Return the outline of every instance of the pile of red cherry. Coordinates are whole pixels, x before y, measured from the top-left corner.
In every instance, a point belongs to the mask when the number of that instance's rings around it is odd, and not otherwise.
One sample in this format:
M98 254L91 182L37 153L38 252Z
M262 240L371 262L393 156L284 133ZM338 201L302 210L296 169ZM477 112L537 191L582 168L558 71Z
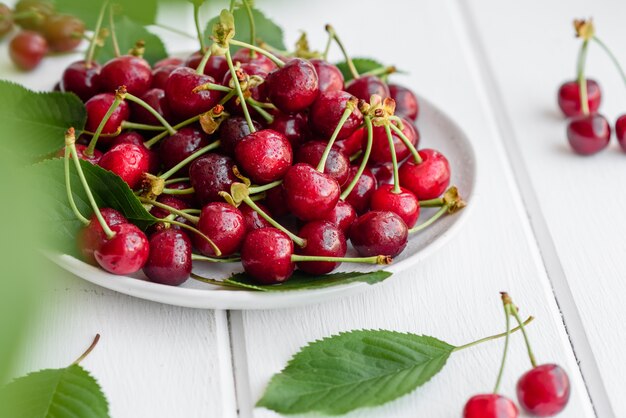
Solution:
M563 83L558 90L558 104L564 115L568 117L567 136L570 145L575 152L581 155L592 155L606 148L610 141L612 131L611 126L605 117L598 112L601 101L601 90L599 84L594 80L590 79L586 80L584 73L586 55L589 42L594 42L607 52L626 82L626 75L613 54L608 48L595 34L595 28L591 20L575 20L574 25L577 37L583 39L579 55L577 79ZM626 152L626 115L622 115L617 120L615 124L616 137L621 148Z
M82 41L85 30L85 24L79 19L70 15L59 14L55 11L54 4L47 0L19 0L12 11L5 3L0 3L0 39L13 31L15 24L22 29L11 39L9 46L9 55L14 64L23 71L30 71L37 67L47 53L61 53L74 50Z

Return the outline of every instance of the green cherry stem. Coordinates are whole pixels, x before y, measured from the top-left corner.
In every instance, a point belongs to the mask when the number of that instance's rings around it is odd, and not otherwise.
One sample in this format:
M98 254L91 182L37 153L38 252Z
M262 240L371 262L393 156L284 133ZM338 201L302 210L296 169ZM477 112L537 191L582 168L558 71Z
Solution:
M358 263L366 264L389 265L392 261L391 257L382 255L367 257L337 257L317 256L313 256L293 254L291 257L291 262L305 262L309 261L313 262L317 261Z
M248 191L249 191L250 194L256 194L264 192L278 186L282 184L283 180L276 180L276 181L262 185L249 187Z
M490 341L504 337L506 337L507 333L503 333L497 334L491 336L480 339L463 345L456 347L451 351L456 352L478 345ZM526 321L522 324L525 326L531 323L535 318L531 316L526 319ZM514 333L522 329L520 325L518 327L511 329L509 334Z
M511 330L510 327L510 320L511 302L510 298L506 292L501 292L501 296L505 315L506 327L506 332L503 353L501 362L495 386L493 391L494 395L498 393L502 378L505 366L508 350Z
M189 214L201 214L201 209L198 209L192 208L190 209L183 209L182 212Z
M430 218L426 221L419 225L417 225L409 230L409 234L412 234L420 231L425 229L431 225L444 215L448 210L450 208L446 205L444 205Z
M436 199L423 200L419 201L420 208L421 207L440 207L444 205L445 203L443 198L434 198Z
M589 40L585 39L582 44L579 53L577 67L577 80L579 85L580 95L580 101L581 109L584 115L588 115L589 113L588 98L587 85L585 77L585 65L588 47L588 41Z
M323 173L324 171L326 162L331 150L338 135L347 120L353 112L356 106L355 100L351 99L346 103L346 107L338 123L333 132L331 137L328 142L320 160L316 168L319 172Z
M199 10L201 5L198 1L194 1L194 9L193 13L194 17L194 21L197 37L199 41L200 46L200 50L204 52L205 50L205 44L203 35L200 24L199 14Z
M145 146L149 149L161 140L169 135L168 131L163 131L162 133L157 135L144 143ZM177 130L184 127L196 122L199 120L201 115L197 115L192 117L173 126L173 128Z
M121 56L120 48L116 34L115 27L114 17L113 6L109 6L109 26L111 37L114 53L115 57L117 57Z
M268 125L273 123L274 119L274 117L262 107L256 103L260 103L250 97L246 99L247 103L258 113L266 121Z
M235 11L234 10L236 4L236 0L230 0L229 10L231 14Z
M286 63L270 52L260 47L234 39L232 39L228 42L233 45L243 47L259 53L267 57L279 67L283 67Z
M358 182L367 165L371 152L373 140L373 129L371 119L369 116L364 116L364 121L366 126L367 132L367 139L366 148L360 165L353 179L340 196L341 200L345 200L350 194Z
M143 100L132 94L127 92L125 96L126 100L133 102L137 104L147 110L151 114L160 122L170 135L176 134L176 130L164 119L162 115L158 113L155 109Z
M165 210L173 214L180 216L196 225L199 221L199 217L193 216L186 212L162 203L155 200L149 199L139 196L138 198L140 202L154 206Z
M107 6L108 6L108 0L102 4L99 12L93 36L88 47L85 58L85 65L87 68L91 68L95 51L96 45L102 25Z
M100 339L100 334L96 334L91 344L87 349L87 350L80 355L75 361L71 363L72 366L77 365L82 361L91 353L98 343Z
M349 69L354 79L361 78L352 60L348 54L343 44L337 35L333 27L329 23L324 27L329 34L332 39L336 42L345 58Z
M369 71L362 73L361 76L371 75L376 76L386 76L397 72L397 68L394 66L382 66L384 67L379 67Z
M115 98L101 121L88 146L84 153L89 156L93 156L98 139L104 127L112 115L115 111L125 99L126 91L125 87L121 87L116 90L115 94Z
M512 305L510 309L511 314L515 319L519 325L523 335L529 358L531 364L533 368L537 366L536 360L533 352L531 346L524 324L521 320L518 311L517 307L511 303Z
M239 80L235 69L232 60L230 49L228 48L225 55L231 75L231 77L234 83L236 91L240 101L240 104L250 131L252 133L256 132L256 129L252 121L247 105L247 103L243 94ZM231 43L233 42L231 39Z
M328 36L328 37L323 54L322 55L322 59L326 61L328 60L328 56L332 42L333 38L332 34L328 31L327 30Z
M623 81L626 83L626 73L625 73L623 68L619 62L617 58L608 47L605 43L595 36L591 39L598 44L607 54L616 67L619 72L621 76Z
M214 251L217 256L221 256L221 252L219 249L209 237L196 228L193 227L182 222L179 222L173 219L169 219L169 216L160 220L156 221L159 223L176 225L182 228L190 231L198 235L203 239L208 242ZM172 214L171 216L177 214Z
M64 153L64 165L65 181L67 196L70 206L75 215L79 220L82 224L88 225L90 222L90 220L83 216L78 209L75 203L71 187L70 170L71 147L66 145Z
M272 218L260 208L256 204L250 197L244 197L243 201L273 226L288 235L293 242L300 247L304 247L306 244L306 240L294 234L288 230Z
M164 188L162 192L163 194L176 195L187 195L195 193L195 191L193 187L189 187L191 188L181 189L174 189Z
M212 90L230 93L234 90L233 89L229 87L214 83L206 83L194 88L193 92L196 93L203 90Z
M389 145L389 149L391 154L392 159L393 173L393 178L394 184L393 193L397 194L401 193L399 181L399 177L397 157L394 143L393 138L390 127L390 123L385 123L384 127L387 137Z
M418 164L422 163L422 159L419 153L415 147L402 131L399 127L393 124L390 124L390 128L398 135L404 144L410 151L416 163ZM398 118L399 123L403 123L399 120Z
M187 177L179 177L181 178L168 179L164 181L164 185L170 185L175 183L184 182L189 182L191 178Z
M254 45L256 42L256 28L255 21L250 4L249 5L249 0L242 0L245 9L248 17L250 29L250 44ZM250 57L255 59L255 51L251 49L250 52Z
M202 261L216 263L228 263L239 262L241 259L238 257L224 258L214 258L196 254L192 254L192 260L195 261Z
M133 129L137 130L154 131L161 131L163 130L163 126L159 125L151 125L131 122L127 121L123 121L121 125L122 130L123 129Z
M204 53L203 57L198 66L196 69L196 74L201 75L205 74L204 73L205 68L212 54L212 52L211 48L208 48L206 52Z
M218 140L200 149L187 157L166 172L159 176L162 180L166 180L170 177L176 173L182 168L200 156L206 154L206 153L219 147L220 141Z

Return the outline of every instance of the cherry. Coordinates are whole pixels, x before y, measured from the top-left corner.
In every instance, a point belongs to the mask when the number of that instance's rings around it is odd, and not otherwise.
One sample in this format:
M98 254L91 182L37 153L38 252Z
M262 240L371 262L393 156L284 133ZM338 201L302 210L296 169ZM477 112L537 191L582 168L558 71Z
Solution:
M592 155L604 149L609 143L611 132L611 128L606 118L599 114L592 114L573 117L569 120L567 130L567 136L570 145L575 152L581 155Z
M75 93L81 100L85 102L95 95L100 89L98 81L100 71L100 67L96 62L92 62L88 67L85 61L78 61L71 64L65 69L61 78L60 85L61 91Z
M239 209L229 204L222 202L212 202L203 207L198 221L197 228L212 240L222 253L221 256L228 256L234 254L239 250L246 235L246 227L244 217ZM207 256L215 256L214 248L204 239L197 234L193 236L193 241L197 249L203 254Z
M257 184L265 184L282 178L290 167L293 161L293 156L291 146L288 140L281 134L270 129L263 129L250 134L241 139L236 145L235 150L235 158L239 167Z
M389 84L390 97L396 102L395 115L407 118L413 121L417 120L419 109L418 101L416 95L409 89L403 86L395 84Z
M276 187L266 191L265 196L264 202L268 209L274 216L279 217L287 215L288 211L286 200L286 195L284 187L280 186L281 187Z
M166 229L157 232L150 237L149 244L150 249L148 259L142 270L152 282L173 286L177 286L183 283L189 278L192 268L192 245L190 240L186 234L176 229Z
M88 155L85 153L87 146L83 144L75 144L76 151L79 159L81 159L91 163L92 164L97 165L102 157L103 153L96 149L92 155ZM57 157L64 157L65 153L65 147L57 151Z
M77 237L78 247L85 261L96 266L97 263L94 254L95 250L99 249L104 241L106 241L106 235L95 214L90 217L90 222L80 230ZM110 227L117 224L128 223L127 219L118 211L110 208L101 208L100 212L106 223Z
M85 129L90 132L95 132L111 106L115 100L115 95L111 93L102 93L94 96L85 103L87 117ZM101 134L114 134L120 130L122 122L129 119L130 113L129 105L124 101L119 104L105 124ZM98 140L100 144L112 141L110 138L100 136Z
M436 198L445 192L450 182L450 168L449 163L443 154L431 149L423 149L418 152L423 161L418 164L411 158L404 162L399 168L400 185L409 190L420 200L427 200Z
M371 170L365 168L362 174L359 178L355 186L348 196L345 199L355 210L359 214L363 214L369 209L371 198L377 187L377 181ZM349 176L346 185L350 184L358 170L358 166L351 166Z
M305 224L299 231L297 235L306 240L306 245L302 248L297 248L296 252L301 255L338 257L344 257L347 250L347 244L344 234L338 226L326 221L315 221ZM337 268L342 263L338 262L318 261L305 261L297 263L298 269L308 273L320 275L329 273Z
M226 58L223 56L212 55L209 58L204 69L204 74L212 77L216 80L222 80L224 76L229 70L228 64ZM198 50L185 60L184 65L193 69L196 70L202 60L204 54Z
M9 56L16 66L22 70L29 71L37 67L48 51L48 47L46 39L36 32L30 31L22 31L15 36L11 41L9 45Z
M132 131L127 131L113 138L111 142L111 147L113 147L120 144L129 143L145 148L144 142L144 137L140 134L136 132ZM146 148L148 152L149 156L149 173L156 173L159 171L160 163L159 157L156 151Z
M223 198L218 194L221 192L230 192L231 185L239 180L234 174L233 169L234 165L234 161L229 157L213 153L209 153L198 158L190 165L189 174L191 184L195 191L197 198L201 205L216 201L223 201Z
M241 116L232 116L221 123L218 133L220 140L220 147L223 153L229 156L234 156L236 144L243 138L251 133L249 126L245 118ZM253 125L256 130L260 130L261 126L258 122L253 120Z
M331 137L341 118L345 110L347 102L351 99L352 95L342 91L332 91L320 94L311 107L309 115L309 122L314 132L326 139ZM363 122L363 117L359 110L356 109L348 118L338 134L337 139L344 139L349 137Z
M51 50L57 52L66 52L74 50L81 42L85 30L85 26L84 22L76 17L68 15L56 15L47 19L43 25L43 32L46 39Z
M400 193L394 193L394 185L386 184L379 187L372 195L370 207L374 211L389 211L395 213L404 221L408 228L413 227L417 222L420 212L420 206L418 201L414 194L406 189L401 187Z
M169 170L194 153L209 144L206 134L200 130L194 127L189 126L179 129L177 133L162 140L159 146L158 153L165 170ZM179 172L182 175L188 172L188 166L182 168Z
M360 128L355 131L348 137L341 140L337 140L333 145L340 149L346 156L352 156L363 148L364 148L367 135L366 128Z
M171 111L169 107L169 103L165 95L164 90L157 88L152 88L139 97L144 101L166 119L166 120L171 118ZM144 124L161 126L160 121L144 107L132 101L130 105L133 121Z
M336 180L328 174L320 173L313 167L307 164L302 163L298 163L288 169L283 180L283 187L285 191L285 196L288 208L298 218L305 221L317 220L325 217L332 210L339 200L340 192L340 188Z
M294 250L293 241L283 232L274 228L262 228L250 231L245 238L241 250L241 258L242 264L246 273L259 283L266 284L277 284L285 281L292 275L296 265L290 260Z
M350 167L350 161L340 150L333 146L331 149L325 164L324 172L336 180L341 187L348 179ZM296 162L309 164L314 167L317 167L325 151L327 144L321 141L311 141L304 144L298 151L296 155Z
M269 126L269 128L284 135L290 142L293 150L297 150L302 143L306 141L309 135L308 118L305 113L300 113L286 114L280 113L275 116L272 122Z
M263 68L255 64L249 63L247 64L242 64L240 68L237 71L241 77L238 81L242 82L246 77L253 76L257 76L265 80L269 73ZM264 82L257 86L249 89L250 97L258 101L265 101L267 97L267 84ZM238 97L236 96L227 102L227 108L233 113L240 114L244 113L239 103L237 105ZM224 74L222 85L234 88L234 84L231 83L232 77L230 70ZM252 114L256 114L255 113L251 110Z
M147 262L149 255L149 243L145 234L136 226L130 223L120 223L110 227L115 234L112 238L105 239L101 246L93 252L96 260L101 267L111 273L121 275L134 273L140 270Z
M371 96L375 94L380 96L383 98L390 97L390 91L387 85L379 77L372 75L366 75L352 80L346 84L346 91L356 97L369 103Z
M183 210L191 208L188 203L174 196L163 194L157 197L157 201L178 210ZM167 217L171 214L168 210L155 206L150 209L150 214L157 218L162 219ZM172 226L177 228L176 224Z
M622 149L626 152L626 115L621 115L617 120L615 124L615 130L617 139L619 144Z
M371 211L361 216L353 223L349 234L351 242L358 253L363 256L374 256L380 254L394 257L401 253L406 246L408 238L408 229L406 224L399 216L392 212L386 211Z
M233 62L238 62L244 64L251 63L259 66L269 73L276 68L276 64L270 59L264 55L254 52L251 55L251 51L247 48L242 48L235 52L232 57Z
M570 383L567 373L559 366L555 364L546 364L535 367L526 373L519 379L517 385L517 395L519 403L526 411L535 416L544 417L552 416L559 413L564 409L568 402L570 394Z
M518 410L513 401L503 396L496 394L480 394L470 398L466 404L463 413L463 418L518 418Z
M376 164L369 167L371 171L376 178L379 186L385 184L392 182L393 178L393 166L392 162L385 162L387 163Z
M249 206L244 204L240 206L240 210L244 218L245 223L247 232L248 231L267 227L271 227L271 224L256 211ZM267 214L271 216L270 212L265 206L260 203L256 203L260 210Z
M117 57L112 59L102 66L100 76L100 80L101 88L105 91L114 91L120 86L126 86L127 91L136 96L141 96L151 87L152 79L152 71L150 65L142 58L130 55Z
M103 155L99 162L99 166L116 174L120 177L128 184L131 189L134 189L140 185L144 173L148 172L150 165L150 156L148 151L145 147L130 143L115 145Z
M383 163L392 161L388 138L384 126L374 126L373 129L372 148L370 157L370 161L376 163ZM392 129L391 133L393 140L397 160L401 161L410 155L410 151L396 133ZM410 141L416 147L420 138L417 130L409 120L403 120L403 127L402 132Z
M273 71L267 77L266 82L270 101L280 110L286 113L292 113L304 110L310 106L315 100L319 94L318 77L314 66L306 60L299 58L295 58L288 61L284 66Z
M344 88L344 78L340 70L334 65L322 59L311 59L310 62L315 69L318 76L318 81L319 91L322 93L330 91L342 91Z
M53 15L55 11L53 2L46 0L20 0L15 4L14 13L17 17L13 19L22 29L41 31L43 25L47 19Z
M170 57L159 60L153 66L154 70L165 66L169 66L171 65L176 66L180 66L184 64L184 62L181 58L173 57Z
M349 232L353 222L358 218L357 214L353 207L348 203L342 200L339 200L334 208L323 217L322 220L327 221L337 226L346 236Z
M558 90L558 104L562 112L568 117L582 115L580 93L579 85L578 81L574 80L563 83ZM597 112L601 103L601 91L599 85L595 80L586 79L589 111L593 113Z
M189 205L193 207L199 206L195 193L188 193L186 194L182 194L176 195L178 199L183 201ZM172 183L165 186L169 189L178 190L186 190L192 187L190 182L183 181Z
M195 71L187 67L179 67L171 73L165 87L165 92L171 109L175 115L182 119L187 119L208 111L214 107L220 100L222 93L214 90L204 90L197 92L192 91L197 87L207 83L214 83L215 79L209 76L196 74Z
M159 67L155 67L152 72L152 81L151 88L158 88L164 90L168 80L172 72L181 67L179 65L167 64L168 65L163 65Z

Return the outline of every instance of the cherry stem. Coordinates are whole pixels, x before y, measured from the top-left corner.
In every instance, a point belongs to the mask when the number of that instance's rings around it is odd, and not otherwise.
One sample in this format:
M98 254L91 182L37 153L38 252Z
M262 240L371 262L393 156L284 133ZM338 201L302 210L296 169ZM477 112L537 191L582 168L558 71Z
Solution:
M502 379L507 356L511 330L510 327L510 318L511 304L509 296L506 292L501 292L502 298L506 324L506 332L504 345L504 349L500 366L495 386L493 391L494 395L498 393L501 382Z
M241 260L239 257L225 258L214 258L196 254L192 254L192 256L191 257L193 261L203 261L217 263L227 263L238 262Z
M206 154L206 153L219 147L220 141L218 140L200 149L187 157L181 161L169 170L163 174L159 176L161 179L165 180L172 176L172 175L176 173L182 168L200 156Z
M204 71L207 64L212 54L212 52L211 48L208 48L204 54L202 59L196 69L196 74L200 75L204 74Z
M188 177L183 177L179 178L169 179L164 182L164 185L169 185L180 182L187 182L191 179Z
M97 42L103 21L105 12L108 5L108 0L102 4L99 13L94 31L94 35L90 41L89 47L88 47L85 59L85 65L87 68L91 68Z
M387 265L391 263L392 259L391 257L382 255L367 257L339 257L317 256L302 255L296 254L291 255L291 262L342 262L355 263L370 264Z
M364 119L367 131L367 142L365 151L360 165L353 179L340 196L341 200L345 200L350 194L358 182L367 165L371 152L373 140L373 131L371 119L369 116L365 116Z
M219 104L223 106L224 105L234 96L236 95L236 91L235 89L231 89L220 101Z
M229 10L232 15L233 12L236 4L236 0L230 0L230 3Z
M147 110L151 114L160 122L170 135L174 135L177 131L166 121L162 115L158 113L155 109L143 100L134 95L130 93L126 93L125 98L130 101L135 103Z
M168 131L164 131L160 134L143 143L145 147L149 149L162 139L169 135ZM177 130L184 127L196 122L199 120L201 115L197 115L192 117L173 126L173 128Z
M256 42L256 27L254 17L248 0L241 0L244 6L248 17L250 28L250 44L254 45ZM255 51L250 48L250 57L255 59Z
M199 217L191 215L185 211L179 210L173 207L154 200L148 199L141 196L137 198L143 203L149 204L156 207L163 209L173 214L180 216L189 221L195 224L197 224L199 220Z
M533 368L537 366L536 360L531 347L527 333L524 326L525 325L521 320L516 306L512 305L510 309L510 313L511 313L518 323L523 335L528 354L530 362Z
M262 185L249 187L248 190L250 194L256 194L264 192L278 186L282 184L283 180L276 180L276 181Z
M127 121L123 121L121 125L122 130L123 129L133 129L137 130L154 131L161 131L163 130L163 126L159 125L151 125L131 122Z
M90 222L90 220L82 215L78 209L75 203L71 187L70 170L70 165L71 151L70 147L66 146L64 152L64 168L66 188L67 195L70 206L75 215L79 220L82 224L88 225Z
M616 57L608 47L605 43L595 36L591 39L594 41L605 51L614 64L618 70L624 82L626 83L626 73L625 73L623 68Z
M404 144L410 151L416 163L418 164L422 163L422 159L418 151L412 143L406 136L403 132L402 129L393 124L390 124L390 128L398 135ZM397 122L402 123L398 117Z
M327 61L328 60L328 56L332 42L333 38L333 36L329 31L328 33L328 37L326 45L324 51L322 55L323 60Z
M349 69L354 79L361 78L352 60L348 54L343 44L337 35L333 27L329 23L325 27L326 30L339 47L341 51L344 56Z
M382 66L384 67L379 67L369 71L362 73L361 76L371 75L376 76L386 76L393 73L397 72L397 68L394 66Z
M421 207L440 207L444 205L445 203L443 198L436 198L434 199L425 200L419 201L420 208Z
M245 98L243 94L239 80L235 69L232 60L230 49L227 49L225 55L231 75L231 77L234 83L236 91L240 101L240 104L250 131L252 133L256 132L256 129L252 121L247 105ZM231 43L233 42L231 39Z
M577 69L577 80L579 85L580 95L579 93L581 109L584 115L588 115L589 113L588 98L587 85L584 73L586 59L588 47L588 40L585 39L583 42L579 53Z
M214 83L209 82L195 88L194 87L194 92L196 92L204 90L211 90L225 92L229 93L235 90L229 87Z
M393 176L394 184L393 193L397 194L401 193L399 182L399 177L397 157L394 143L393 138L390 127L390 123L385 123L384 126L388 141L389 145L389 148L392 159L393 172Z
M162 192L163 194L176 195L187 195L195 193L195 191L193 187L189 187L191 188L181 189L176 189L164 188Z
M237 94L237 90L229 87L213 83L206 83L194 89L194 92L205 90L212 90L224 92L227 92L227 95L223 97L219 103L223 105L227 102L236 94ZM266 103L259 102L251 97L245 99L247 104L248 104L260 114L266 121L269 125L273 122L274 118L270 113L264 110L264 108L269 108L273 109L275 107L273 105Z
M246 100L249 105L262 116L265 121L269 124L273 123L274 119L274 117L257 103L259 103L250 97L246 99Z
M109 22L111 38L113 46L115 58L121 56L121 54L116 34L115 28L114 17L113 8L111 5L109 8Z
M228 42L233 45L243 47L259 53L267 57L279 67L283 67L286 63L270 52L260 47L234 39L232 39Z
M79 356L71 365L77 365L89 355L93 350L99 341L100 339L100 334L96 334L91 344L84 353Z
M199 41L200 45L200 50L204 52L205 50L205 46L204 39L200 24L199 13L200 5L196 0L194 3L194 20L196 31L197 37Z
M201 213L201 209L198 209L193 208L189 209L183 209L182 212L189 214L199 214Z
M440 218L448 211L449 207L446 205L444 205L430 218L426 221L425 222L410 229L409 230L409 234L415 233L420 231L428 227L435 222Z
M94 155L95 148L99 137L106 124L112 115L122 102L124 99L124 97L116 92L115 98L113 102L107 111L100 123L89 144L85 151L84 150L85 155L92 156Z
M217 256L221 256L221 252L214 242L206 235L196 228L193 227L182 222L177 221L172 219L161 219L157 221L158 223L171 224L176 225L182 228L190 231L198 235L203 239L208 242Z
M304 247L306 244L306 240L294 234L288 230L272 218L260 208L256 204L250 197L244 197L243 201L274 227L278 229L288 235L293 242L300 247Z
M327 144L320 160L316 168L316 170L322 173L324 172L326 162L331 150L338 135L347 120L354 111L354 106L350 101L346 103L346 107L332 135Z
M506 337L507 333L503 333L497 334L491 336L480 339L463 345L456 347L451 351L456 352L478 345L490 341L504 337ZM526 319L526 320L523 324L524 326L530 324L535 318L531 316ZM511 329L509 333L510 334L514 333L522 329L520 325L518 327Z

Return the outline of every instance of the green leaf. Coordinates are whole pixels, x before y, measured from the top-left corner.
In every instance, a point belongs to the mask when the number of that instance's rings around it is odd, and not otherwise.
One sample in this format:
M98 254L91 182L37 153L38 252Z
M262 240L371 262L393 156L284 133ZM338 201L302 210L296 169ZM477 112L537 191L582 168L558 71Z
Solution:
M158 0L115 0L111 2L117 15L122 14L142 24L151 24L156 22ZM83 20L88 28L94 30L104 0L54 0L58 11L76 16ZM105 16L105 23L108 19L108 9Z
M45 210L46 219L50 234L49 239L54 248L69 254L75 254L76 234L82 226L72 211L67 200L64 172L64 159L54 159L42 162L33 166L33 171L40 184L42 190L46 191L52 206ZM117 175L100 167L81 160L81 166L94 197L99 207L108 207L118 210L131 222L144 230L157 221L143 206L126 183ZM90 216L93 212L76 171L73 162L70 162L70 178L73 196L79 211L85 216Z
M137 41L141 40L145 42L145 51L143 58L152 64L168 56L165 46L161 39L156 35L150 32L142 25L130 19L126 16L120 16L115 19L115 31L121 54L127 54L135 45ZM103 63L115 57L113 43L110 35L106 40L104 47L98 50L97 55L98 61Z
M363 282L371 285L383 281L392 275L392 273L382 270L371 272L343 272L318 276L311 275L298 271L294 272L293 276L286 282L276 285L257 285L254 280L244 273L235 274L224 281L225 283L250 290L255 290L267 292L276 291L288 291L310 289L316 289L355 282Z
M254 18L256 29L256 38L265 42L273 47L283 50L285 49L283 37L283 31L280 27L258 10L253 8L252 13ZM245 42L250 42L250 25L246 9L242 7L234 10L233 14L235 22L235 39ZM219 22L219 17L215 17L209 21L206 27L204 35L206 39L211 38L213 31L213 25ZM230 50L234 51L241 49L233 45Z
M9 141L19 141L22 147L11 147L22 158L32 161L55 152L64 146L64 133L68 128L73 126L79 135L84 127L86 119L86 113L84 105L75 94L57 92L39 93L31 91L19 85L6 81L0 80L0 95L3 105L0 114L0 124L4 132L11 132L18 135L5 139Z
M367 58L353 58L352 60L355 67L358 73L360 74L380 68L385 65L373 59ZM342 73L346 82L353 79L352 74L349 69L347 64L344 60L343 62L337 63L336 65Z
M96 380L85 370L79 365L72 365L66 368L58 369L47 369L32 373L17 379L0 389L0 417L23 418L71 417L92 418L109 418L108 404L106 398Z
M433 337L381 330L360 330L340 334L314 342L305 347L291 359L284 370L272 378L262 398L258 401L257 406L267 408L283 414L290 414L314 412L333 415L344 414L357 408L377 406L407 394L428 381L443 368L454 347Z

